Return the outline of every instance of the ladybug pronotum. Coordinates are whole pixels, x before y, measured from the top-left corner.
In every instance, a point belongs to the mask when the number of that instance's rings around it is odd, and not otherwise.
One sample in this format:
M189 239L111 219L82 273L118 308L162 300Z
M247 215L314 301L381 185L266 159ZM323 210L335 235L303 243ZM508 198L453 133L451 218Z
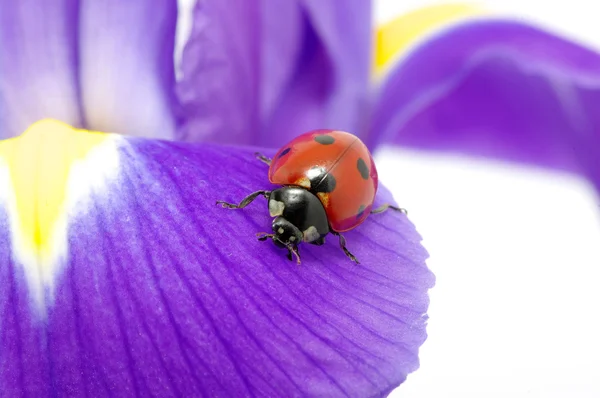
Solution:
M269 165L269 181L282 187L271 191L261 190L250 194L238 204L216 201L225 208L235 209L244 208L259 196L267 197L269 214L274 218L272 224L272 233L257 233L258 239L264 241L270 238L276 246L288 249L288 257L291 261L293 254L300 264L298 245L302 242L323 246L326 234L331 233L339 237L340 246L344 252L353 262L360 263L357 259L346 247L346 241L341 233L357 227L371 214L384 212L389 209L405 212L405 210L388 204L372 209L378 186L377 171L372 157L366 146L358 137L346 132L335 130L314 130L297 137L280 149L272 159L257 153L258 159Z

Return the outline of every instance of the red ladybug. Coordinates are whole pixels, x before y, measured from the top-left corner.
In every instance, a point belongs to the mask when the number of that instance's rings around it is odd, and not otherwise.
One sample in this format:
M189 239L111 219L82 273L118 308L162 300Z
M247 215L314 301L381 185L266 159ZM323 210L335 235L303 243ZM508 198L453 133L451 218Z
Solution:
M346 132L334 130L314 130L297 137L279 150L272 160L258 153L257 158L269 165L269 179L272 184L284 185L280 188L270 191L261 190L250 194L237 205L221 201L216 202L226 208L244 208L258 196L263 196L268 199L269 214L273 217L272 229L273 233L257 233L259 240L271 239L277 246L287 248L289 260L294 254L300 264L298 248L299 243L304 242L316 245L323 245L325 236L330 233L338 236L341 248L350 259L359 264L355 256L350 253L345 245L345 238L339 233L358 227L371 213L380 213L390 209L405 212L401 208L385 204L376 209L372 209L378 185L377 171L372 157L366 146L358 137Z

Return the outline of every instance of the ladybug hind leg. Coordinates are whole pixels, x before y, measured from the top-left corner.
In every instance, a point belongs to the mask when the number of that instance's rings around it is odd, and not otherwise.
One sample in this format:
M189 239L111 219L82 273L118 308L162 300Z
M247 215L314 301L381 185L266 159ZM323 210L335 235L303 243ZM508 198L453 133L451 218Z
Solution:
M404 214L408 214L406 209L391 205L387 203L386 203L377 208L372 210L370 214L375 214L382 213L390 209L396 211L398 211Z
M339 241L340 247L344 252L348 258L357 264L361 264L360 263L356 257L346 248L346 242L345 237L341 234L337 232L333 231L331 231L332 234L337 236L339 237Z
M272 159L267 157L264 155L258 152L256 152L255 155L257 159L266 164L270 166Z
M266 190L257 191L252 193L246 197L238 204L234 204L219 200L215 204L221 204L222 208L236 209L240 209L245 207L253 201L259 196L263 195L262 196L268 199L271 192Z

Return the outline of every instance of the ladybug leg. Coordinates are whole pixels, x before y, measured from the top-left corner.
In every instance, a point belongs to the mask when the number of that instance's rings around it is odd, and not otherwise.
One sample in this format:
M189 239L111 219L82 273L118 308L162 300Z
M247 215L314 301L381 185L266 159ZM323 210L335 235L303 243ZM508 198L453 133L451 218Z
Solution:
M270 166L272 159L265 156L258 152L256 152L255 155L257 159Z
M318 246L324 245L325 241L324 237L321 237L316 240L309 243Z
M346 248L346 242L345 237L341 234L337 232L333 231L331 231L332 234L338 236L339 238L339 243L341 248L349 259L350 259L357 264L361 264L360 263L356 257Z
M224 208L235 209L244 208L259 196L263 196L268 199L271 192L270 191L260 190L262 191L257 191L245 197L238 205L219 200L215 204L220 204Z
M291 261L293 261L293 256L295 256L297 261L296 261L298 265L301 264L300 256L299 254L298 247L289 245L290 246L287 246L288 251L287 258Z
M287 244L285 246L288 250L287 258L291 261L293 261L293 256L295 256L297 261L297 264L301 264L301 263L298 246L296 245ZM275 234L271 234L263 232L258 232L256 235L258 240L261 241L265 241L268 239L275 239Z
M401 212L401 213L406 214L407 214L407 210L403 208L397 207L386 203L377 208L372 210L370 214L375 214L382 213L390 209Z

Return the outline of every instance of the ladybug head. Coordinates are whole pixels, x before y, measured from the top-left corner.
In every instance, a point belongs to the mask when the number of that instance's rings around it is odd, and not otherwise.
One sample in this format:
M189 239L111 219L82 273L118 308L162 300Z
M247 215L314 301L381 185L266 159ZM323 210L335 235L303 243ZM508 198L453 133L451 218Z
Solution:
M297 246L303 239L303 235L301 231L293 224L289 221L281 216L279 216L274 219L272 225L273 235L273 241L276 246L281 247Z
M329 226L325 210L319 199L311 192L301 187L295 186L286 186L269 192L269 213L274 218L272 224L272 234L259 234L259 240L265 240L270 237L276 246L288 249L290 259L292 254L297 255L298 245L302 242L317 244L323 244L323 238L329 231Z
M273 234L261 233L257 234L259 240L264 241L270 238L276 246L288 249L288 258L292 261L292 254L296 256L298 263L300 262L298 251L298 245L302 240L303 236L301 231L289 221L279 215L273 221L272 226Z

